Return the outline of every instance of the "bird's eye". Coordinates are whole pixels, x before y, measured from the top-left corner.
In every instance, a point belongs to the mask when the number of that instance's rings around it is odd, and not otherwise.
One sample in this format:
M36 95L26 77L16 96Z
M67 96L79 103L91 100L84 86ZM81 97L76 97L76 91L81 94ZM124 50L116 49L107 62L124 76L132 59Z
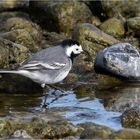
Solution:
M77 51L80 49L76 48L76 52Z

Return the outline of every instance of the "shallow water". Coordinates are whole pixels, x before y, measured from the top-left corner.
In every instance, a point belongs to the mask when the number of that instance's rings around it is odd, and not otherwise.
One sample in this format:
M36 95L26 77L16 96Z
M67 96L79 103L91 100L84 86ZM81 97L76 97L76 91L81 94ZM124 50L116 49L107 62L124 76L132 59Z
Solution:
M92 88L91 91L89 89L87 93L78 93L74 91L66 91L64 96L60 97L60 98L49 105L49 111L54 111L56 110L62 112L63 116L67 118L68 120L74 124L78 124L88 122L92 122L106 126L107 126L116 130L118 130L122 128L120 121L120 117L121 113L122 112L130 107L137 106L139 106L140 102L140 85L136 85L132 84L134 85L128 85L124 87L113 87L112 89L104 90L95 90L95 92ZM29 95L25 94L7 94L1 93L0 96L0 113L1 119L3 119L13 112L36 112L41 113L37 111L39 110L44 98L43 98L42 94ZM52 95L48 97L47 102L51 102L55 97L56 96ZM56 94L61 94L60 92L58 93L56 91Z

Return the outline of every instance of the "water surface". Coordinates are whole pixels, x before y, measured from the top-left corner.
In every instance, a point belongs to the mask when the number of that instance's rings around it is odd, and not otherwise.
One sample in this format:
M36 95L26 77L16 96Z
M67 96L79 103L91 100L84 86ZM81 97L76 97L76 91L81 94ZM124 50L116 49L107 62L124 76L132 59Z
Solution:
M61 97L49 105L49 111L55 112L56 109L59 112L73 124L77 124L89 122L94 122L94 123L103 125L118 130L122 128L120 121L120 116L124 110L128 109L130 107L139 106L140 102L140 85L133 85L135 84L123 87L114 87L113 89L99 90L91 89L86 92L82 93L82 92L79 93L74 90L70 91L66 91L64 96ZM41 103L43 102L44 97L41 93L32 95L33 94L10 94L0 93L0 115L1 119L5 118L14 112L26 112L28 113L32 112L41 113L37 110L40 110ZM51 92L50 95L47 100L47 102L51 102L55 97L55 95L51 95ZM57 93L61 95L61 92Z

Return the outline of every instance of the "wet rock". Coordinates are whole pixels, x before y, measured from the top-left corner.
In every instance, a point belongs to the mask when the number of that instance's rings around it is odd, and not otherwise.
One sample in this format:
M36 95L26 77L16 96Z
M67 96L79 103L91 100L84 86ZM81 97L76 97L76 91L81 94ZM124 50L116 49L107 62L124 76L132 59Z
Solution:
M31 94L36 93L43 93L41 85L38 84L25 77L19 75L13 74L2 74L0 80L1 81L0 84L0 92L3 93L11 93L15 94L15 93L19 94L21 93L25 94L24 93L28 94L33 93Z
M98 125L92 123L88 124L87 122L87 124L83 126L83 124L79 126L81 126L85 128L85 130L81 133L80 138L81 139L108 139L111 134L112 134L113 130L109 128L104 126Z
M84 127L83 124L79 126L81 126L85 128L85 130L81 133L80 138L83 139L139 139L140 137L140 131L138 131L134 129L124 129L117 131L115 131L107 127L98 125L91 123L90 124L86 124Z
M97 82L94 86L99 90L105 90L119 86L123 84L123 81L113 76L100 74L94 74L92 77L92 79L95 79L93 80Z
M0 15L0 26L1 24L0 29L1 31L2 29L4 25L3 25L6 20L13 17L17 17L29 19L29 15L27 13L19 11L4 11L6 12L1 12Z
M66 78L65 80L64 78L64 83L69 84L73 84L77 82L78 80L78 75L74 73L69 73L67 77Z
M75 126L71 124L66 121L62 120L62 118L58 121L54 121L50 119L51 121L49 122L43 119L44 115L45 114L39 113L41 114L38 114L40 117L32 117L35 116L33 113L32 116L23 116L26 114L23 114L22 119L24 119L20 121L17 119L13 118L10 120L4 120L0 122L0 137L3 138L7 138L5 137L12 138L19 138L17 139L24 138L43 139L53 139L64 138L69 136L73 136L73 137L79 133L79 131L81 128L77 126ZM57 113L58 117L60 116ZM37 113L36 115L37 116Z
M42 134L42 138L52 139L53 138L61 138L69 136L73 136L74 135L78 132L78 128L74 127L73 125L69 124L65 123L67 124L64 123L64 124L57 123L59 124L56 123L55 124L51 124L44 128Z
M45 41L43 46L46 44L53 46L56 45L65 39L66 39L66 36L63 34L59 34L55 32L50 32L44 31L43 34Z
M93 86L94 85L87 84L83 84L85 85L78 85L74 88L75 94L76 92L76 97L79 98L81 98L90 97L94 99L95 95L95 90Z
M140 139L140 131L139 131L132 129L123 129L115 133L110 136L110 139Z
M109 111L120 112L124 113L123 112L130 109L134 107L138 107L139 105L140 100L140 96L139 92L140 92L139 84L129 83L122 81L123 82L119 84L121 85L117 85L117 84L108 89L107 88L103 88L103 90L100 86L100 82L99 84L99 88L101 88L100 94L96 94L97 98L98 98L102 99L104 107ZM106 89L108 90L105 90Z
M12 129L11 125L9 121L2 121L1 119L0 124L0 136L1 138L5 138L11 135L13 131L13 127Z
M98 17L92 16L91 20L91 24L96 25L94 26L99 26L101 23L100 19Z
M0 39L0 67L3 68L7 67L14 66L14 64L16 65L24 61L29 55L30 54L28 49L25 47L19 44L14 43L8 40L1 38Z
M11 17L13 18L8 18L3 24L2 31L5 32L0 35L0 36L4 38L8 39L14 42L25 46L31 50L34 50L40 47L37 45L39 44L42 37L42 34L41 34L39 26L38 26L29 20L28 20L24 18L16 17Z
M16 138L21 139L31 139L32 137L28 135L26 131L24 130L16 130L12 136L12 138L14 138L18 139Z
M95 58L97 52L102 49L108 46L109 45L111 45L115 43L120 42L111 36L105 33L99 29L95 26L91 24L87 23L83 23L85 24L78 24L74 31L73 36L73 38L79 41L83 47L83 48L89 52L93 59Z
M131 108L127 110L122 114L121 118L121 122L123 126L124 127L131 128L140 129L140 109L137 107L133 107L135 108Z
M89 57L83 54L82 54L78 56L74 61L72 69L72 72L78 75L79 79L82 75L82 77L88 75L88 73L90 73L93 69L93 64L91 60L87 58Z
M118 37L123 37L125 32L124 23L123 25L122 21L116 18L111 18L107 20L100 25L99 28L108 34L112 35L112 36L116 37L120 38Z
M0 12L3 11L15 9L24 9L28 8L29 4L29 0L21 0L23 1L15 0L1 0L0 5Z
M33 15L34 14L46 28L50 31L64 32L66 35L70 35L75 25L80 22L88 22L90 19L92 15L91 12L87 6L82 2L78 2L74 1L70 2L60 1L62 2L58 1L53 2L51 1L30 1L30 7L31 15ZM52 25L53 22L53 27Z
M140 16L140 9L139 4L140 6L140 2L139 0L135 0L135 2L131 1L132 0L126 1L114 1L106 0L102 0L101 3L102 7L104 10L104 11L108 17L117 17L122 16L127 18L129 17Z
M113 75L118 77L121 78L128 80L137 81L140 79L140 75L139 71L140 67L139 66L140 60L140 56L139 52L128 43L120 43L113 45L107 48L106 48L98 53L95 60L94 66L95 70L97 73L101 73Z
M138 37L140 36L140 17L135 17L127 19L126 23L127 25L128 33Z

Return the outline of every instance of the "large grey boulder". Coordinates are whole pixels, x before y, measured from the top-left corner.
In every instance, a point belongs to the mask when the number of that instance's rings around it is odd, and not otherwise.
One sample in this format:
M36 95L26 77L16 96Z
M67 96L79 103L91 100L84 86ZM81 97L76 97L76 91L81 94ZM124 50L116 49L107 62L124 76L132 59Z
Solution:
M107 48L106 48L98 53L95 60L94 67L96 72L99 73L109 74L114 75L118 77L125 78L125 79L135 81L140 80L140 55L137 49L133 48L131 44L127 43L119 43L114 45L113 45Z

